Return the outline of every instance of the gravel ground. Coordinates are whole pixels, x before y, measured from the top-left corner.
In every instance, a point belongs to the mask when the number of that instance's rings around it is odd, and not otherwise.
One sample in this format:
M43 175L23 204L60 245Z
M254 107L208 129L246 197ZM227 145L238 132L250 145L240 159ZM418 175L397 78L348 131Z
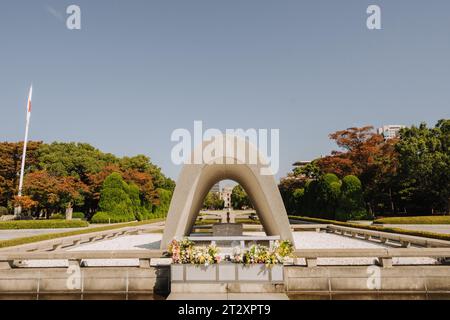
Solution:
M123 250L143 250L160 249L160 241L162 237L162 234L154 233L156 234L150 233L151 234L131 235L109 240L96 242L84 245L68 250L69 251L93 251L97 250L102 251L109 250L113 251L114 250L118 251ZM113 259L109 260L93 259L88 259L83 261L86 266L135 266L139 265L138 259ZM67 267L68 263L66 260L35 260L33 261L25 261L23 266L32 267Z
M376 243L328 233L304 232L294 232L294 239L297 249L343 249L354 248L369 249L384 248L388 246ZM374 257L372 258L318 258L318 265L365 265L372 264L378 259ZM435 264L437 259L427 258L421 258L394 258L392 263L401 265L422 264ZM302 258L302 262L306 263Z
M379 244L333 234L310 232L294 232L294 240L297 249L329 249L362 248L382 248L386 246ZM142 250L159 249L162 234L143 234L126 236L111 240L102 241L77 247L70 250L71 251L110 250ZM318 265L368 265L373 264L376 258L318 258ZM100 260L90 259L83 262L88 266L134 266L138 265L138 259L126 259ZM430 258L394 258L393 264L435 264L437 260ZM32 267L36 267L67 266L67 261L43 261L38 260L34 261L27 261L25 266ZM245 232L246 235L265 235L261 232ZM299 259L300 264L305 262Z

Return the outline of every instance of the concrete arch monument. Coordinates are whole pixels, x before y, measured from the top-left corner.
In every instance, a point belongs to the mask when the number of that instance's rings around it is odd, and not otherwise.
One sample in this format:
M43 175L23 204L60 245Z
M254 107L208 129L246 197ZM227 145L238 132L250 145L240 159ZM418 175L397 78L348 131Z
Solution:
M213 185L219 181L229 179L238 182L246 191L268 236L279 235L282 240L289 240L294 243L286 211L273 174L267 174L266 161L253 145L246 140L236 136L222 135L210 141L204 141L194 152L190 157L189 163L185 164L179 176L169 210L161 243L161 248L166 249L169 242L173 239L188 236L194 225L204 199ZM200 163L195 163L195 159L200 152L206 152L210 154ZM224 151L216 152L222 146ZM233 153L229 151L231 145ZM254 161L257 154L257 161Z

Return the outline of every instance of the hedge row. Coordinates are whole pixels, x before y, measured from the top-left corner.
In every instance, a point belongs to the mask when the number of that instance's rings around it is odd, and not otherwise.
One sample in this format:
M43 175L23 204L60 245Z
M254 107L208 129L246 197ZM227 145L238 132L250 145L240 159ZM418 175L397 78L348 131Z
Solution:
M332 220L313 218L308 217L296 216L288 215L289 219L310 222L323 223L327 224L331 224L349 227L383 232L394 233L415 236L430 238L434 239L450 241L450 234L443 234L431 232L423 231L407 230L399 228L395 228L378 226L370 226L352 223L343 222Z
M78 235L86 234L96 232L111 230L127 227L131 227L143 225L157 222L164 221L164 219L155 219L151 220L113 225L91 228L81 229L77 230L58 233L37 235L37 236L26 237L0 241L0 248L12 247L15 246L37 242Z
M50 218L50 219L55 220L62 220L66 219L66 215L65 214L57 213L58 214L53 214ZM84 213L80 212L73 212L72 215L72 219L85 219L85 217Z
M376 224L450 224L450 216L418 216L416 217L392 217L377 219L373 222Z
M74 220L19 220L15 221L0 221L0 230L15 229L44 229L65 228L78 228L87 227L90 225L86 221Z
M98 212L91 218L91 223L119 223L135 221L136 219L135 215L131 213L122 214L111 212Z

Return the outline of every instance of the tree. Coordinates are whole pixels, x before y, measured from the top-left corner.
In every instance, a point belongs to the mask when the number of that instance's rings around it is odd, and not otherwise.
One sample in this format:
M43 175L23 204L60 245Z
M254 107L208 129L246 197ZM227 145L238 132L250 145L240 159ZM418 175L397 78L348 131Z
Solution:
M134 215L133 208L133 204L129 196L129 187L123 179L119 173L111 173L105 180L101 192L100 198L99 207L101 211L115 214L128 216L129 215Z
M345 221L353 219L363 219L366 215L366 211L364 207L363 193L361 181L355 176L350 175L343 178L342 183L340 195L338 202L336 216L337 220Z
M160 188L169 190L173 192L175 186L175 182L171 179L166 177L161 171L161 169L152 163L150 158L144 155L139 155L132 157L125 157L121 159L119 163L121 170L125 172L129 170L136 171L149 174L152 178L153 184L156 189Z
M311 216L330 219L334 219L337 204L340 194L341 183L338 177L334 174L326 174L316 179L307 181L302 194L297 193L298 202L297 206L300 213Z
M43 144L39 150L39 166L41 170L47 171L53 175L58 176L72 176L77 178L86 183L89 174L100 172L105 165L117 163L118 159L114 155L102 152L90 145L85 143L65 143L55 142L51 144Z
M67 209L77 205L82 205L84 198L83 194L87 191L87 186L76 178L72 177L62 177L54 176L45 171L36 171L26 175L24 183L24 194L30 197L39 204L37 206L39 212L44 211L48 217L51 213L58 212L63 212Z
M173 194L172 191L160 188L159 188L155 191L157 191L157 204L154 208L154 213L156 217L166 217L170 206L171 199Z
M296 167L293 171L294 176L299 176L304 178L305 179L318 179L322 174L321 169L317 163L317 159L308 164Z
M334 173L342 178L347 175L353 175L359 177L363 186L365 199L370 211L380 210L395 210L392 187L397 168L397 155L395 149L395 145L399 139L393 139L385 140L383 136L378 134L374 131L372 126L367 126L360 128L351 128L330 134L330 136L343 151L333 151L331 155L317 160L317 163L323 173Z
M24 195L20 196L14 196L13 205L16 207L20 206L22 209L22 213L27 211L32 213L31 210L38 206L39 203L38 202L33 200L31 197Z
M6 142L0 142L0 206L4 206L7 207L9 202L13 200L14 196L18 194L19 177L23 150L23 142L14 143ZM42 142L33 141L29 141L27 147L27 153L25 167L25 173L28 173L36 169L38 165L38 151L42 144Z
M436 211L445 212L449 212L450 184L450 154L449 150L450 120L440 120L434 128L428 128L424 122L418 127L405 128L400 132L401 138L395 147L398 153L399 169L397 180L398 194L400 198L400 204L406 212L421 214L432 213Z
M251 207L251 203L249 198L247 194L241 185L237 185L232 189L231 200L231 204L234 209L242 209L246 208Z
M138 219L138 220L142 220L142 217L141 217L143 209L141 205L140 195L139 193L139 189L137 185L133 183L127 185L127 190L126 190L131 202L131 209L133 213Z
M303 175L299 175L295 173L295 168L293 172L289 173L287 177L282 178L278 187L284 203L286 209L289 214L300 214L305 208L299 208L299 200L294 197L294 192L299 189L305 189L305 185L307 180Z
M203 205L203 207L208 209L215 210L220 210L224 208L224 200L220 198L220 197L219 193L215 192L209 192L205 198Z

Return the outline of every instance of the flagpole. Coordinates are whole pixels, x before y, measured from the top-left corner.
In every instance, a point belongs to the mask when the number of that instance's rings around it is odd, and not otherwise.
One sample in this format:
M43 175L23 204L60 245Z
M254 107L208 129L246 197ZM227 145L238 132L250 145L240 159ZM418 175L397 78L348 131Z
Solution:
M22 196L22 192L24 175L26 156L27 147L28 139L29 127L31 115L31 105L33 89L32 85L31 85L28 98L27 105L27 109L26 124L24 141L22 157L21 169L20 173L19 186L18 194L19 198ZM21 207L19 204L16 214L19 215L21 214Z

